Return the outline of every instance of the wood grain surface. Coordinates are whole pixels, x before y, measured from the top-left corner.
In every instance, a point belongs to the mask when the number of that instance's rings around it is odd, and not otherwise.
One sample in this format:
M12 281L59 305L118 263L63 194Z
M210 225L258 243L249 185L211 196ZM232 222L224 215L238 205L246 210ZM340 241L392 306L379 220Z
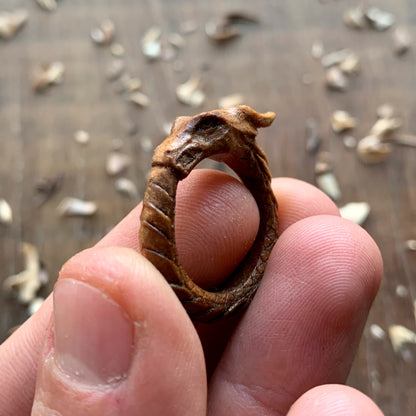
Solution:
M76 252L92 245L123 217L142 197L152 152L142 146L144 137L149 137L154 147L165 138L164 125L180 115L190 115L218 107L218 99L227 94L242 93L246 104L261 112L271 110L277 113L277 120L270 128L261 132L259 142L267 155L273 176L290 176L314 183L314 159L305 149L305 121L311 116L318 121L322 141L321 148L331 153L342 193L339 204L354 201L368 201L372 213L364 226L379 245L383 255L385 271L381 288L371 312L349 381L351 385L370 395L387 415L415 416L416 410L416 345L411 345L395 354L388 336L388 327L399 324L415 331L414 303L416 299L416 253L406 249L405 240L416 239L416 148L396 146L385 162L372 166L363 164L330 128L329 119L331 112L338 109L348 110L360 121L352 134L357 138L365 137L376 119L376 108L385 102L393 104L404 123L401 131L416 134L416 5L413 0L373 0L373 4L394 13L397 24L408 28L414 40L413 49L400 58L393 54L391 31L379 32L369 29L349 30L342 21L343 12L358 2L337 0L249 1L155 0L121 0L60 1L55 12L42 11L35 2L0 0L0 10L29 9L29 20L15 38L0 43L0 196L12 205L14 220L10 226L0 225L0 280L23 269L20 242L31 242L37 247L52 279L42 295L51 290L61 265ZM126 70L143 81L142 91L150 97L151 105L143 109L126 102L106 76L107 66L113 59L108 48L95 46L89 37L90 29L108 16L116 23L116 40L124 46ZM351 79L346 93L331 92L324 88L324 72L320 63L311 56L311 45L316 40L322 41L326 51L349 47L360 56L362 69L360 75ZM140 50L141 36L154 24L166 34L179 31L181 21L197 22L197 31L185 36L185 44L174 61L159 60L149 63ZM114 180L105 173L105 162L114 138L122 139L122 151L130 155L134 162L124 175L136 182L140 196L135 200L122 199L114 190ZM216 45L204 33L204 23L235 9L251 11L260 17L261 24L238 25L242 35L226 44ZM31 88L31 74L36 65L55 60L63 61L66 68L63 83L41 94L34 94ZM175 87L197 72L202 74L207 100L197 109L177 103ZM55 209L65 195L96 201L100 211L92 218L62 218ZM3 294L0 298L0 336L4 340L10 328L21 323L27 316L26 309ZM37 207L34 188L39 178L59 173L65 173L63 188L41 207ZM72 139L78 129L89 131L91 142L82 147ZM387 333L383 338L374 337L369 329L375 323ZM128 133L130 123L138 125L134 135Z

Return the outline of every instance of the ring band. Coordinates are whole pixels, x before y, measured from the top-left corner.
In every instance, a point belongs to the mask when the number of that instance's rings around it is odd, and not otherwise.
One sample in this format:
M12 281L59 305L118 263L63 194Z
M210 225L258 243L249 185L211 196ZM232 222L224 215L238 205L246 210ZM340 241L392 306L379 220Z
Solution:
M263 114L258 113L247 106L239 106L226 109L202 113L193 117L180 117L175 120L171 133L165 141L155 149L143 203L139 236L142 255L152 262L169 283L193 320L207 322L226 316L247 305L253 297L259 285L272 249L277 239L277 203L271 188L271 178L266 157L255 141L258 128L270 126L276 115L271 112ZM250 250L228 279L215 292L203 289L192 281L179 262L175 239L174 217L177 186L179 181L185 179L195 166L207 157L224 163L234 170L254 197L259 208L260 222L256 238Z

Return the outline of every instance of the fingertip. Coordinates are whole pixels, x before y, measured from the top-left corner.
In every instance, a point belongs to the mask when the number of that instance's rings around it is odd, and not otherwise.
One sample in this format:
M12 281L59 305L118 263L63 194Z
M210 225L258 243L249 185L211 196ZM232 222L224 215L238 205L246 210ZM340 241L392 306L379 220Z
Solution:
M276 196L278 202L279 218L279 230L282 232L296 222L307 217L317 215L330 215L339 216L339 210L333 201L325 194L313 185L298 179L282 177L283 178L273 178L272 183L272 188Z
M203 355L199 341L192 324L178 300L163 277L147 260L131 249L117 247L90 248L75 256L64 265L54 292L54 312L52 324L47 337L39 368L33 414L44 414L45 409L62 414L76 414L95 415L107 413L128 415L147 410L156 414L165 406L175 406L181 414L203 414L206 391ZM189 407L188 394L192 388L196 388L195 401Z
M332 385L324 385L313 388L304 394L293 404L286 416L352 416L383 416L383 414L377 405L367 396L355 389L347 386L334 384Z

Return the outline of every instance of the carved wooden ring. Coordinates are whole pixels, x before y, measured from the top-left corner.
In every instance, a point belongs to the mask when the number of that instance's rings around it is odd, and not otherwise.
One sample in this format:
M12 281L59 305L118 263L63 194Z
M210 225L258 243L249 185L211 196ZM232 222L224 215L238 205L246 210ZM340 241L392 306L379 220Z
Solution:
M139 235L142 254L153 263L170 284L192 319L205 322L225 316L248 304L253 297L263 275L268 258L277 238L277 203L271 188L271 178L265 155L255 142L257 128L270 126L276 115L271 112L260 114L245 105L231 108L203 113L193 117L180 117L176 119L169 137L157 147L154 153L141 213L141 226ZM260 214L260 225L255 241L244 259L222 286L213 291L202 289L191 280L179 262L175 241L174 219L176 193L178 182L186 178L193 168L206 157L225 163L235 171L256 200Z

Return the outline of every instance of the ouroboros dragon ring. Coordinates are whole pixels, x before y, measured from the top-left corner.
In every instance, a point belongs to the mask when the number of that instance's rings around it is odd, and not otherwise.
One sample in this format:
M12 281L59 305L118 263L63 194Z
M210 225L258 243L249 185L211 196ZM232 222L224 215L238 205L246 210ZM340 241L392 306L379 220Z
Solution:
M266 157L255 141L258 128L270 126L276 115L272 112L261 114L246 106L238 106L225 109L202 113L193 117L178 117L172 127L171 134L155 150L143 203L139 236L142 254L155 265L169 283L193 320L206 322L226 316L247 305L253 297L259 285L272 249L277 239L277 203L271 187L271 178ZM206 158L210 158L224 163L234 170L254 197L259 208L260 222L256 238L250 250L228 279L214 291L208 291L195 284L184 270L179 261L175 240L175 202L178 182L186 178L195 166Z

